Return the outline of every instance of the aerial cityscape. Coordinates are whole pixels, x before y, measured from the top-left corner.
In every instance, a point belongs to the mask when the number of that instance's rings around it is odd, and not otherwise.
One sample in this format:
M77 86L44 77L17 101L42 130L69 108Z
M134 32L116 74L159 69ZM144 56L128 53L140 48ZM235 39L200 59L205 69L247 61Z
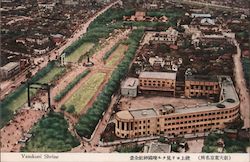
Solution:
M1 152L59 152L82 153L250 153L250 0L224 0L218 1L208 0L27 0L1 0L1 20L0 97Z

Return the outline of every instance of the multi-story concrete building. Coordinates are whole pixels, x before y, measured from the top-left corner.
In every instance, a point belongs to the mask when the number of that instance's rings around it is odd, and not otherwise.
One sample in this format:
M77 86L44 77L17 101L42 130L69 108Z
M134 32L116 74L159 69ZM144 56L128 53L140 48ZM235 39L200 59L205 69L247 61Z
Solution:
M189 98L190 97L205 97L216 96L220 94L220 88L218 80L219 79L215 76L209 76L191 75L186 75L185 78L185 96Z
M139 83L139 80L136 78L127 78L122 84L121 89L121 93L123 96L132 97L136 97L137 95L137 91Z
M139 89L143 91L162 91L174 96L175 94L176 77L176 73L175 72L171 73L167 72L141 72L139 76Z
M184 107L174 108L173 106L169 105L162 106L159 110L152 108L142 109L124 110L116 113L115 118L115 133L117 137L124 138L131 138L138 137L164 134L170 136L198 133L212 131L210 130L223 129L229 123L233 122L235 120L239 117L239 112L240 102L232 81L229 76L218 76L218 81L220 88L220 101L217 103L198 105L188 107Z
M20 69L20 63L18 62L11 62L2 67L0 67L0 78L1 80L5 80L10 78L16 74L19 73Z

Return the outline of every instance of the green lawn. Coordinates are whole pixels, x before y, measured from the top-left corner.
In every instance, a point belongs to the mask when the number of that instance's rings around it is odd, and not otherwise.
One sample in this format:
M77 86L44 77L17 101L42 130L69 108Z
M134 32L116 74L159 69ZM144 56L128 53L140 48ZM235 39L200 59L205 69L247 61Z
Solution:
M86 54L94 45L94 43L85 43L83 44L72 53L66 57L66 63L67 61L70 62L77 62L81 56L82 55Z
M107 61L106 66L108 67L112 67L117 64L119 60L123 57L124 53L126 52L128 47L127 46L127 45L120 44L113 53L112 53Z
M50 82L54 80L56 76L58 76L62 73L64 73L62 72L66 69L64 68L58 67L54 67L50 72L45 75L45 77L44 77L37 81L37 82L42 83L46 83Z
M28 99L27 98L27 88L26 90L21 92L20 94L14 101L10 102L11 103L7 106L13 111L15 111L16 110L26 103ZM37 81L37 82L41 83L45 83L50 82L54 79L55 76L60 74L64 68L54 67L51 71L47 73L44 77ZM31 94L36 94L34 93L38 90L32 89L31 92Z
M106 74L104 73L97 73L92 76L76 91L69 99L66 103L66 107L71 106L69 105L74 105L76 112L78 112L79 113L87 104L95 94L98 88L104 80Z

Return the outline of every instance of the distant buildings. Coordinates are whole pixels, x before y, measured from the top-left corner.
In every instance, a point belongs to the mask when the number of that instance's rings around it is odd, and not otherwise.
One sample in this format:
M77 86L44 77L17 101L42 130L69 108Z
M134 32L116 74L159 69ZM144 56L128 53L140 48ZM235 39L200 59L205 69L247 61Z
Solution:
M151 40L152 41L158 42L162 42L168 44L175 44L178 38L178 31L171 27L169 29L164 32L156 32L152 35Z

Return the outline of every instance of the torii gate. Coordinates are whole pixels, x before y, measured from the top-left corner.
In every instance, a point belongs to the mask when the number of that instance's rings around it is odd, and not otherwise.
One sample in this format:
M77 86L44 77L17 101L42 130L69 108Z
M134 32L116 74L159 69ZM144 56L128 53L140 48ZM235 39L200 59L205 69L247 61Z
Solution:
M50 89L51 85L47 83L32 83L28 82L27 88L28 96L28 106L31 107L31 102L30 93L30 89L39 89L47 91L48 95L48 108L52 110L51 104ZM31 85L36 85L34 86Z

